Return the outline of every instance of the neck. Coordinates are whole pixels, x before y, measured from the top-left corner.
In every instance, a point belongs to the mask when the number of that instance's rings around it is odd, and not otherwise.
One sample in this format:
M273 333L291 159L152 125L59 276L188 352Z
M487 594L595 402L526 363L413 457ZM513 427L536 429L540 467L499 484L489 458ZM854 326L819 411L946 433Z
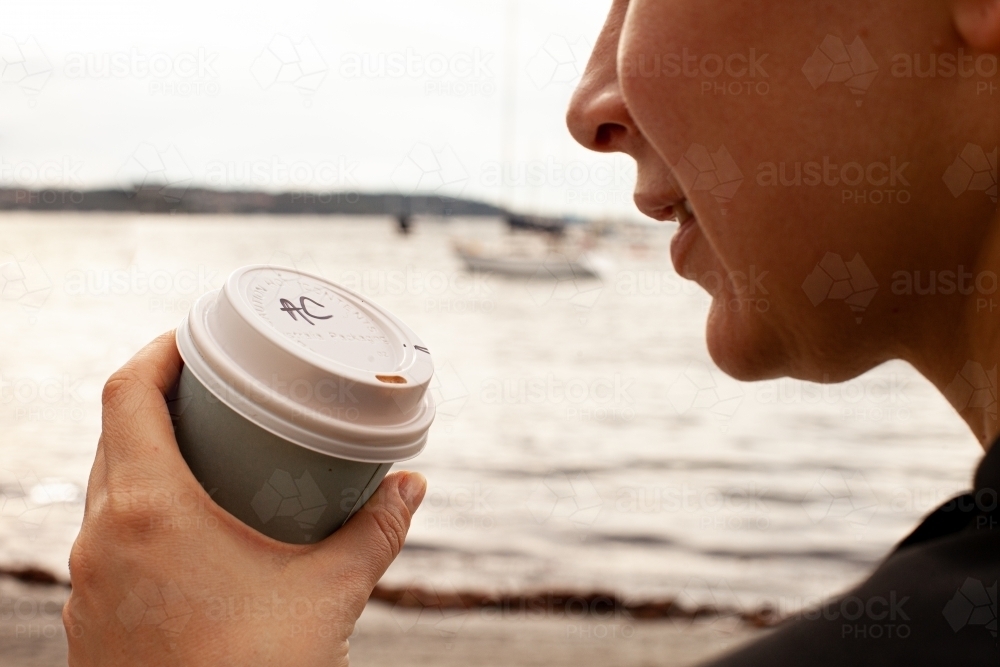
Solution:
M963 300L958 309L941 319L932 345L910 360L913 365L939 389L964 420L986 451L1000 435L1000 422L998 418L998 368L1000 364L1000 289L988 294L977 288L969 295L955 295ZM990 277L982 282L991 289L998 286L1000 278L1000 210L997 210L983 240L981 250L973 262L974 281L985 273ZM957 313L957 321L950 316Z

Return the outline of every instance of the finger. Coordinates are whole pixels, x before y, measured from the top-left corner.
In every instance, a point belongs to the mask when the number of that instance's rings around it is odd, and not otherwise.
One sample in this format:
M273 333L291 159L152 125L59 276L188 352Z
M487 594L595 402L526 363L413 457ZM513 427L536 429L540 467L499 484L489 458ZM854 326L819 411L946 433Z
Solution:
M102 433L99 445L99 456L103 453L110 472L138 465L147 470L163 465L172 466L180 459L165 396L177 381L182 364L172 331L160 336L144 348L108 379L102 395Z
M386 477L366 504L339 530L320 544L316 553L322 557L332 557L340 570L346 558L349 563L346 574L360 586L365 586L366 596L380 579L401 550L407 534L412 516L422 501L426 491L426 479L418 473L400 472Z

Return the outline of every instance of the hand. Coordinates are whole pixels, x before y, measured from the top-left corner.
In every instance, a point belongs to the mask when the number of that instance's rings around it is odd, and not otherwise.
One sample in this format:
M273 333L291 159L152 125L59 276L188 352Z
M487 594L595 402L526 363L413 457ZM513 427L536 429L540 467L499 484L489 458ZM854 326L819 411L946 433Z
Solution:
M368 503L338 532L316 545L293 545L277 542L251 529L215 504L195 479L178 450L164 396L177 380L181 364L172 332L157 338L110 378L103 392L103 428L88 486L83 524L70 556L72 592L62 614L69 641L69 667L159 665L296 665L348 665L348 640L372 590L401 549L414 511L423 499L427 481L415 472L388 475Z

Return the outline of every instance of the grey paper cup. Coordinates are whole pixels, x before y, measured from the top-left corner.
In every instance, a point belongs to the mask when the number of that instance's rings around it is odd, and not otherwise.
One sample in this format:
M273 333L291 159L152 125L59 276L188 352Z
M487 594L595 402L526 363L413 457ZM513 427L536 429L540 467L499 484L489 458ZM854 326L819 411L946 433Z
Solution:
M349 290L312 275L287 269L253 265L233 272L223 289L201 297L177 330L177 345L185 364L168 401L180 451L196 477L216 503L249 526L277 540L292 543L315 543L337 530L369 499L394 463L414 457L424 448L435 408L427 390L434 370L429 352L412 331L385 310Z

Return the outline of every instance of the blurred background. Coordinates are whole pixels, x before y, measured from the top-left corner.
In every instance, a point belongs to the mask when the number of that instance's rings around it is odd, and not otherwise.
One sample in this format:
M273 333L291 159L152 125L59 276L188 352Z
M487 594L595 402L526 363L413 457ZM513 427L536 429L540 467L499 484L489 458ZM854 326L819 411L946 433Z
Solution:
M629 159L589 154L573 142L563 123L567 100L584 67L609 5L605 2L432 2L317 3L156 3L14 3L7 21L24 32L4 37L4 183L24 187L90 188L132 184L135 173L126 164L147 154L160 156L168 181L199 187L285 191L418 190L560 214L633 215L630 197L635 168Z
M83 496L100 429L100 391L106 377L154 336L176 326L200 294L219 288L232 269L251 263L275 263L312 271L364 293L405 320L435 351L439 413L425 453L405 466L427 474L431 487L402 554L382 582L388 587L446 594L608 593L635 603L672 601L682 609L712 608L732 620L765 608L787 615L857 581L930 509L967 486L980 449L941 396L904 364L889 364L844 385L820 386L790 380L742 385L723 376L707 357L703 334L708 298L673 272L667 247L675 226L644 221L631 204L635 165L628 157L590 154L571 141L563 115L611 3L606 0L217 3L180 1L165 3L6 2L0 43L0 567L41 567L61 578L83 513ZM443 612L429 621L441 636L460 636L465 620ZM767 309L766 279L760 292L730 307ZM743 631L709 620L731 638Z

